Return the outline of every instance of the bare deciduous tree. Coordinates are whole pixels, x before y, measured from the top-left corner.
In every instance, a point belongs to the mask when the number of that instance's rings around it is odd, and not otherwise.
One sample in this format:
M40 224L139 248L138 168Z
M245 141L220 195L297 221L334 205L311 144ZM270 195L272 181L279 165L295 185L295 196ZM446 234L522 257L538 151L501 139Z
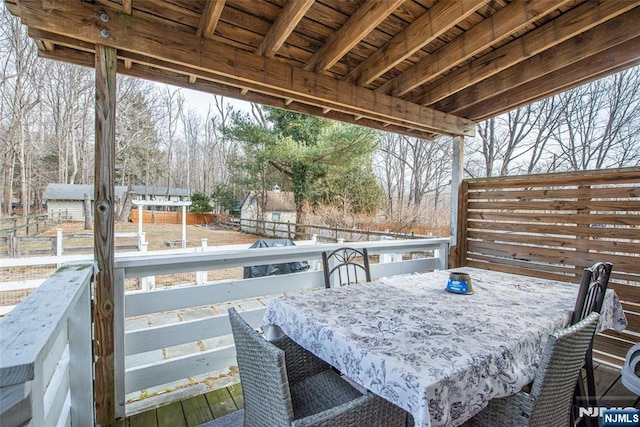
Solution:
M562 124L553 135L558 148L558 156L557 169L581 170L628 166L638 164L638 136L640 129L640 67L635 67L614 75L568 91L558 96L562 105Z
M4 104L0 132L0 137L2 141L3 161L3 192L4 196L3 205L3 214L11 213L11 204L14 192L14 178L16 165L18 166L19 198L25 214L29 212L30 203L29 178L27 171L30 161L28 157L32 151L28 145L30 138L30 115L40 101L36 87L38 76L36 50L29 40L25 31L17 20L10 19L5 12L2 18L2 39L5 45L3 50L6 54L2 68L1 104Z
M166 196L168 200L170 188L172 185L172 176L174 157L175 144L177 143L178 123L184 104L184 98L179 89L173 89L166 85L160 92L164 114L164 131L162 135L165 147L165 163L166 173L165 180L167 193Z
M449 187L451 170L451 138L440 138L430 141L393 134L384 134L378 146L378 152L375 157L375 164L387 198L387 217L393 222L405 224L407 220L405 213L407 208L412 219L408 222L417 222L422 221L425 210L437 210L441 201L442 193Z

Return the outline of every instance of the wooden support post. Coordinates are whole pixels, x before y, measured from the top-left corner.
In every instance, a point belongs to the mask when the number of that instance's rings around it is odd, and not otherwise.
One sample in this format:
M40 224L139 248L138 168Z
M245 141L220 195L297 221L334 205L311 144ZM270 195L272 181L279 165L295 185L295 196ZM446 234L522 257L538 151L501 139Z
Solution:
M575 264L575 277L573 281L579 284L585 269L591 266L588 261L589 251L587 242L590 240L588 230L591 228L592 224L582 224L578 223L576 233L576 259L581 260L582 261ZM577 216L587 215L591 212L589 205L592 199L590 198L578 197L578 204L582 204L576 211ZM592 187L589 185L578 185L578 190L588 190Z
M468 181L463 180L460 189L460 193L457 200L458 206L458 223L457 236L456 255L457 255L455 267L461 267L466 265L466 261L468 246L468 190L469 186Z
M96 85L95 112L95 173L94 196L94 253L98 270L96 280L94 322L95 338L95 390L96 424L102 426L115 425L116 419L115 388L114 326L115 322L114 253L114 206L115 186L114 181L115 159L116 77L116 49L96 44L95 55Z
M458 243L461 238L466 238L466 236L460 236L458 225L458 215L460 214L458 204L458 200L463 179L464 145L464 136L453 137L452 144L452 166L451 195L450 210L451 214L450 221L450 260L449 265L456 268L460 259L459 248Z

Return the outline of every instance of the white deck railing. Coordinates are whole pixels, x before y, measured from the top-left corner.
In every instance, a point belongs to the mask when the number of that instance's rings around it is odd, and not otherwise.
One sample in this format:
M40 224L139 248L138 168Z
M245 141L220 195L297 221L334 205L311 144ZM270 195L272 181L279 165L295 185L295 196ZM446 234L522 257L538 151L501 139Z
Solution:
M63 266L5 317L0 320L0 418L2 425L13 426L21 425L44 426L93 425L93 383L90 285L94 267L91 263Z
M323 271L312 268L321 258L321 252L344 246L367 248L369 255L402 254L421 252L420 258L395 262L371 264L372 278L447 268L449 239L419 239L415 240L356 242L337 244L319 244L288 247L237 250L233 251L223 250L176 256L156 255L144 257L118 258L115 263L116 291L122 293L124 301L124 318L174 311L263 297L276 296L285 293L324 288ZM206 373L223 371L236 364L234 345L217 347L137 366L128 366L117 361L134 355L179 345L225 336L231 333L226 314L187 321L176 321L158 326L124 331L124 319L115 336L124 336L124 355L116 355L116 367L122 371L115 377L124 378L122 382L116 382L116 407L124 409L125 395ZM260 265L285 263L306 260L313 266L309 271L284 275L210 282L204 284L124 293L125 279L152 276ZM265 307L244 311L243 316L255 326L259 326Z
M235 349L231 343L185 353L176 357L153 360L148 363L129 363L136 357L176 346L226 336L231 333L226 313L188 320L182 319L149 326L131 327L138 316L161 316L165 313L280 295L284 293L325 288L322 270L316 269L323 251L345 246L368 249L370 255L381 255L379 260L403 258L385 255L415 253L403 261L371 263L372 278L447 268L449 239L422 239L414 240L362 242L341 244L312 244L308 242L300 246L256 249L205 248L201 253L176 253L116 258L114 274L115 303L114 361L117 417L126 416L125 402L127 395L192 377L227 370L235 364ZM93 416L91 392L91 360L89 287L93 265L62 267L8 315L0 320L0 415L5 419L15 420L17 426L31 418L31 425L90 425L89 417ZM313 266L309 271L285 275L246 279L235 279L125 293L125 281L131 278L197 272L196 277L206 277L206 271L258 265L287 263L295 261L307 261ZM244 311L243 315L252 325L259 326L265 308L264 304L261 308ZM125 332L125 321L130 323Z

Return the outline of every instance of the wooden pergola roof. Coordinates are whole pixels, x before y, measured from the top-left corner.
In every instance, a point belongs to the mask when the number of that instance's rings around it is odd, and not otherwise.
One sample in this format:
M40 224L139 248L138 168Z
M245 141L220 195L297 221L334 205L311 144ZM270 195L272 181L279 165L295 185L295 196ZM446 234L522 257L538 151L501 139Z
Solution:
M578 1L574 0L440 0L92 0L5 0L9 11L23 20L43 57L94 67L95 44L117 48L118 72L124 74L371 127L429 139L439 134L474 135L474 123L552 94L640 63L640 1L631 0Z

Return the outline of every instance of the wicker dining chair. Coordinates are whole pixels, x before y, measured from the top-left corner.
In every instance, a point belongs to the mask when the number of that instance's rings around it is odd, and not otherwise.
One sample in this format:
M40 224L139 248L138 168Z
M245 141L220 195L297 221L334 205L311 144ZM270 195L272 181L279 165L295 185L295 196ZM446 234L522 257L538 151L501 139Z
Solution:
M330 252L323 252L322 255L325 284L325 288L330 288L333 278L339 286L363 282L370 282L371 278L368 255L366 247L360 250L347 247L343 247Z
M530 393L522 391L512 396L491 400L486 408L463 425L470 427L483 426L498 427L517 427L521 426L532 427L569 426L573 393L578 373L582 366L586 351L594 335L599 313L592 313L586 318L574 325L551 334L549 337Z
M330 366L286 337L272 341L265 340L241 318L235 309L229 308L229 317L236 348L237 359L244 400L244 425L254 427L311 426L381 426L406 427L407 412L370 392L363 393L355 388L332 370Z
M608 262L599 262L589 267L584 269L572 318L572 324L579 322L592 312L600 313L603 303L613 265ZM574 418L579 419L578 408L583 407L594 407L598 406L596 399L596 392L593 361L593 341L592 339L587 350L583 367L586 380L586 391L584 385L584 380L581 370L577 383L574 395ZM587 426L592 426L594 421L587 417L586 422Z

